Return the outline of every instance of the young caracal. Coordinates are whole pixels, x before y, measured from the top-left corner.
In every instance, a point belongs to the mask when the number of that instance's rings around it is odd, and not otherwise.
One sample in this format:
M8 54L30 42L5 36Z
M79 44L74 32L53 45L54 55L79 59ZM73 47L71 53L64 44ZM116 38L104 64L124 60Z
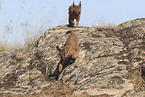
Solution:
M59 66L59 71L61 72L64 64L65 65L66 65L68 61L71 61L67 59L69 58L67 57L72 57L70 58L75 60L77 57L77 56L79 49L78 37L77 36L73 31L69 31L65 33L68 34L70 33L70 35L65 43L63 48L62 49L58 48L57 48L60 52L60 56L61 58Z
M78 27L80 17L81 13L81 3L80 1L79 5L76 6L73 1L73 6L72 4L69 8L69 26L71 26L75 25L74 19L76 19L76 27Z

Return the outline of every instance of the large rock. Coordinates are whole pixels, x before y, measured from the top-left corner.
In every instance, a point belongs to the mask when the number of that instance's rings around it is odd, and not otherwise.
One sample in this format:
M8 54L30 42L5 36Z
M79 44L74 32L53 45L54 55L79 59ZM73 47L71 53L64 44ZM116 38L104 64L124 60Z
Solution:
M78 56L78 57L74 63L66 67L60 75L58 80L68 86L74 87L73 88L71 95L82 95L85 93L91 96L99 95L101 96L105 95L110 96L140 96L144 95L144 80L141 75L140 66L144 64L145 56L144 46L145 30L145 19L138 19L130 21L121 24L113 28L102 27L84 27L74 28L68 27L64 25L55 27L47 30L44 35L40 37L36 43L28 46L22 49L15 50L8 52L4 52L0 53L0 95L13 94L25 94L30 93L39 92L45 88L50 86L54 81L50 76L56 69L60 59L58 55L58 52L55 47L58 45L59 46L64 44L68 36L64 34L69 30L73 30L78 37L80 50Z

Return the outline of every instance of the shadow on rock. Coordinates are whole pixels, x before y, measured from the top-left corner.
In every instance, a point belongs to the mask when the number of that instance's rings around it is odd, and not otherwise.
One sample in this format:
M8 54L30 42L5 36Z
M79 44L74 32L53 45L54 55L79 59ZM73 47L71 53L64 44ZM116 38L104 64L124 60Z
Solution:
M76 26L72 26L68 24L67 27L74 27Z
M64 69L69 65L70 65L75 62L76 59L73 59L72 56L68 56L65 60L63 64L63 66L61 71L60 72L59 67L61 60L60 61L57 66L57 67L52 75L49 75L49 77L54 77L56 81L57 80L59 79L59 76Z

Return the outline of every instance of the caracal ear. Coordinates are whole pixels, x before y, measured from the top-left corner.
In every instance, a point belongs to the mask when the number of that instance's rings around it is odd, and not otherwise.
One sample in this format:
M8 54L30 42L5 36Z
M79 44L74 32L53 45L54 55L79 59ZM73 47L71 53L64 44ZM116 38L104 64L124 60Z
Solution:
M80 0L79 5L81 8L81 2Z
M73 2L73 9L75 7L74 0Z

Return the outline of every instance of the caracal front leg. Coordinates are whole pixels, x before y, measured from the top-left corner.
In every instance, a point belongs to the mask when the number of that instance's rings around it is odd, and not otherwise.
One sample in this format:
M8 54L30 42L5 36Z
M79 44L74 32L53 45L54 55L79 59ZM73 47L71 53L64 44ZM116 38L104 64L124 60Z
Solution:
M64 63L63 59L61 59L59 65L59 72L61 72L63 67L63 61Z
M78 27L79 21L79 19L77 19L76 22L76 27Z
M76 23L74 21L70 16L69 18L69 25L72 26Z

